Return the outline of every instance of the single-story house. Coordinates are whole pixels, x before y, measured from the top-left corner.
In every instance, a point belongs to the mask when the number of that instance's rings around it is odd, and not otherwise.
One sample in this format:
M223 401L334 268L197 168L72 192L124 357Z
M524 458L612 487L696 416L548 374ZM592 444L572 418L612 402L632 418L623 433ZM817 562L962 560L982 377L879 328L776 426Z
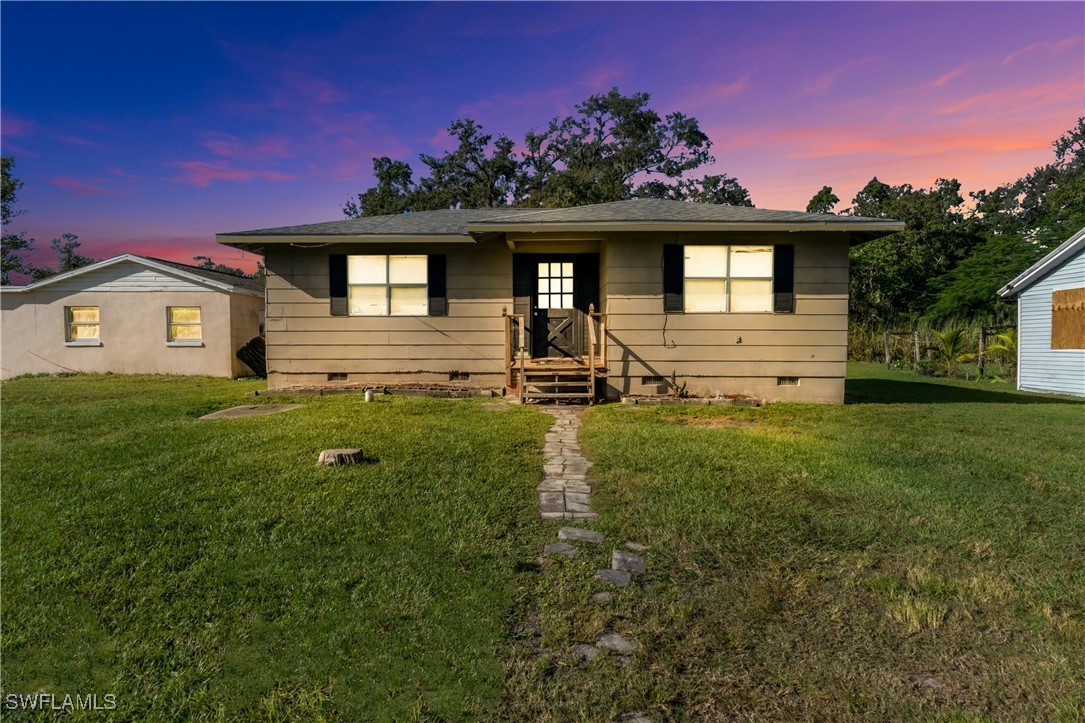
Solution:
M253 373L234 355L239 348L260 333L264 312L264 295L262 281L159 259L124 254L21 287L0 286L0 366L4 378L31 373L87 372L142 373L238 377Z
M997 292L1004 298L1018 297L1018 389L1022 390L1085 396L1085 227Z
M264 255L267 274L266 340L269 388L372 384L450 384L522 391L525 398L675 393L698 395L746 394L766 399L842 403L848 333L848 247L903 229L898 221L659 200L642 199L560 209L497 208L430 211L219 234L218 242Z

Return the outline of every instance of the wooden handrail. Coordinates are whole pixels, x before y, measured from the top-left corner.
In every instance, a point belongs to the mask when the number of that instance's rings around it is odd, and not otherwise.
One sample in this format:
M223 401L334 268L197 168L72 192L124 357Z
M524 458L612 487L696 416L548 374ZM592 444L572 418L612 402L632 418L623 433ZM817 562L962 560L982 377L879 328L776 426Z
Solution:
M523 403L524 395L524 376L526 345L526 333L523 315L508 313L507 307L503 307L502 314L504 325L505 338L504 351L504 360L506 376L506 387L512 386L513 369L518 366L519 370L518 384L520 399ZM514 345L513 322L518 325L517 334Z

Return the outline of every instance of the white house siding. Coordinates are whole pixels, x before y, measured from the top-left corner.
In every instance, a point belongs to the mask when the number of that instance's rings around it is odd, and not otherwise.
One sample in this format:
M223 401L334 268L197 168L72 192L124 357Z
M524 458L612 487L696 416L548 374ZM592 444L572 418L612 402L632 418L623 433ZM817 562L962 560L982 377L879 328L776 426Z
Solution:
M1051 350L1052 312L1053 291L1085 287L1085 248L1046 276L1023 291L1019 297L1019 355L1018 388L1022 390L1085 396L1085 350Z

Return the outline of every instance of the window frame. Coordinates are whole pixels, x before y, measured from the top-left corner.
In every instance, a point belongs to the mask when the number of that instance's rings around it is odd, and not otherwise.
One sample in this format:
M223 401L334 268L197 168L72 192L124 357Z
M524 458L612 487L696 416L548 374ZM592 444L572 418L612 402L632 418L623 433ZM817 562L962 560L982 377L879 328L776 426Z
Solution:
M166 308L166 340L167 346L203 346L203 340L202 329L203 325L202 306L179 306L168 305ZM196 322L177 322L173 321L173 309L196 309L199 313L200 321ZM200 334L199 338L173 338L173 326L195 326L199 328Z
M101 346L101 320L100 305L75 305L75 306L64 306L65 318L65 346ZM97 320L93 322L81 322L73 320L73 311L77 309L94 309L97 316ZM72 328L75 326L98 326L98 335L95 337L84 337L80 338L72 336Z
M683 249L682 290L682 313L693 314L774 314L776 244L757 243L759 244L686 244ZM732 277L731 270L732 248L749 247L769 247L771 256L770 267L770 275L766 277ZM733 280L744 281L769 281L768 307L763 310L732 310L732 284ZM689 248L723 248L725 259L725 276L691 276L689 272L690 264L686 263L685 257ZM724 298L723 309L702 310L690 309L688 303L690 296L687 289L688 280L701 281L724 281Z
M347 270L347 316L376 318L385 317L426 317L431 316L429 291L430 287L429 270L430 258L429 254L347 254L346 258ZM349 272L351 258L368 258L384 258L384 281L380 283L351 283ZM355 287L376 288L384 287L385 292L384 313L377 314L359 313L354 313L351 305L352 291ZM392 283L391 278L391 261L392 257L401 258L413 258L422 259L425 269L426 281L422 283ZM393 288L420 288L424 290L425 313L393 313L392 308L392 292Z

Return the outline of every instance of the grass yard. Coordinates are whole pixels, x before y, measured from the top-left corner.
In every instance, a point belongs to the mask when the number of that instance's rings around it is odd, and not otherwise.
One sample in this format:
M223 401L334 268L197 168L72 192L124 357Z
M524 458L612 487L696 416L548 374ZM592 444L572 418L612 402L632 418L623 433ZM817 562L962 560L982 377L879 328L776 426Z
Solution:
M158 377L80 376L15 380L2 385L3 692L115 693L118 719L406 720L426 717L467 720L491 717L502 691L507 614L515 592L513 571L519 560L533 560L544 536L533 493L541 468L540 448L548 420L531 409L486 410L478 401L381 399L367 406L357 395L284 399L305 405L293 412L236 420L196 421L209 411L257 401L242 396L258 383ZM314 465L321 448L360 446L380 461L361 467L326 469Z
M258 383L202 379L102 376L16 380L2 385L2 692L114 693L122 720L608 720L637 709L656 720L785 719L1082 719L1085 710L1085 403L1011 392L1005 385L934 380L857 364L851 368L847 406L777 405L761 408L603 406L587 412L581 438L595 475L593 497L607 549L533 564L561 523L539 521L534 487L542 475L541 445L551 417L523 407L491 411L480 402L386 398L365 405L358 396L270 398L305 405L294 412L236 420L196 421L205 412L255 401L242 395ZM647 575L603 605L589 602L592 572L607 563L611 543L629 539L649 545ZM626 665L609 656L577 664L566 650L609 629L625 633L642 644ZM359 445L379 460L359 468L321 469L314 465L319 449Z
M1081 720L1085 715L1085 403L1016 393L1004 385L926 379L865 364L850 367L847 406L775 405L760 409L607 406L590 411L580 437L595 466L594 501L609 541L631 540L649 545L647 576L603 606L589 602L591 571L605 564L610 547L590 557L548 563L545 575L522 579L534 603L520 611L521 635L505 698L513 720L612 720L623 711L640 710L655 720L799 720L990 719ZM638 639L642 647L623 668L602 656L589 664L573 663L560 651L595 638L606 629Z

